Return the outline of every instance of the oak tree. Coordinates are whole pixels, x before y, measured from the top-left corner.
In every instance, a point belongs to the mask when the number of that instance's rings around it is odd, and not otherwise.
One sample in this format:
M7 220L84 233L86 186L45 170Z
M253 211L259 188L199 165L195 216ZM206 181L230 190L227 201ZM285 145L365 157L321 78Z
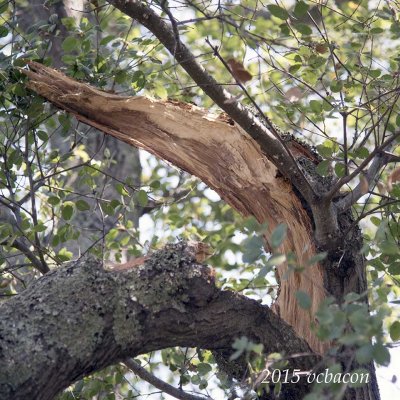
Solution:
M34 2L47 15L30 26L23 12L24 2L2 4L2 58L0 207L2 280L1 356L0 394L4 399L101 398L135 398L147 387L131 380L128 370L171 396L186 399L215 398L380 399L374 363L387 366L391 358L388 350L400 337L400 324L395 318L400 275L399 230L399 108L398 11L394 3L369 1L295 2L144 2L119 0L62 5L75 12L61 14L59 2ZM159 365L169 366L167 378L161 380L149 371ZM95 137L108 142L89 145L93 128L103 133ZM152 220L154 224L150 237L143 222ZM139 161L135 147L149 152ZM132 174L127 168L131 151L134 157ZM165 381L179 379L178 388Z

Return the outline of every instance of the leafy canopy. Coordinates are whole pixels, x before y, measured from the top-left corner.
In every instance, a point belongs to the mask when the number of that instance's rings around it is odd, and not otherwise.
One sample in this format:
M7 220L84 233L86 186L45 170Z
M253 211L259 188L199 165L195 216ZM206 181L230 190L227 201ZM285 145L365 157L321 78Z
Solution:
M26 244L50 269L79 256L76 244L84 239L87 244L80 254L91 253L106 260L137 256L180 236L209 242L215 252L209 263L216 266L220 284L269 303L276 296L277 286L273 271L275 266L287 261L293 270L312 266L298 266L291 254L281 254L276 250L285 236L285 226L278 227L272 235L273 251L268 255L262 249L262 235L266 229L252 220L244 220L201 183L145 153L140 158L142 172L139 176L119 178L109 173L115 163L109 141L102 140L93 148L88 142L93 130L55 109L27 90L18 67L24 67L28 60L37 60L48 65L59 62L66 74L102 89L126 95L148 95L162 99L179 99L212 109L216 108L148 31L104 2L93 2L76 18L50 14L47 19L37 17L29 24L19 18L30 5L23 1L5 2L0 4L0 120L0 204L14 214L10 221L4 211L0 228L0 284L3 296L15 295L35 277L34 261L18 243ZM399 101L399 11L395 2L351 1L328 2L324 6L308 0L263 3L249 1L172 2L168 4L181 38L195 53L203 67L249 108L255 101L274 123L316 147L323 160L318 167L319 174L342 177L356 168L391 137L396 144L400 127ZM361 362L373 361L386 366L390 358L387 345L400 339L400 324L395 306L399 301L400 257L399 203L400 188L393 176L394 164L388 164L375 185L354 207L357 222L361 222L365 239L364 253L368 260L369 286L372 314L351 295L340 308L328 298L318 313L320 338L354 346L356 358ZM212 386L214 391L229 391L229 383L223 373L217 372L212 354L205 351L177 348L143 356L139 360L175 381L200 391ZM117 393L128 399L152 390L127 375L125 367L115 366L78 382L62 395L61 399L90 398L102 392L103 398L114 399ZM252 369L262 368L261 349L243 337L235 345L236 354L246 354ZM239 87L240 76L229 70L228 60L234 60L249 78ZM93 229L82 229L82 221L94 216L100 221ZM308 308L311 302L306 293L300 292L296 295L302 308ZM150 4L169 21L162 2ZM351 180L346 190L351 190L362 176ZM354 327L354 333L343 333L348 323ZM58 46L60 60L54 58Z

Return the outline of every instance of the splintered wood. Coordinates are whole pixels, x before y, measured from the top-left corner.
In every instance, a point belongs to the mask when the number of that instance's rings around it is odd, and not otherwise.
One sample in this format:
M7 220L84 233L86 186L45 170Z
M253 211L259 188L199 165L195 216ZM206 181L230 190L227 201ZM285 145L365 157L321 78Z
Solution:
M210 113L194 105L172 101L164 101L143 97L124 97L104 92L67 77L61 73L37 63L31 62L28 70L22 70L28 77L27 86L60 108L74 115L77 119L129 144L146 150L155 155L198 177L219 194L223 199L244 216L253 216L261 223L268 222L268 231L266 235L267 247L269 234L279 223L286 223L288 227L288 236L279 250L283 253L295 252L299 265L304 266L315 253L310 219L293 190L291 184L277 175L277 169L261 150L257 142L229 118ZM314 315L320 303L324 298L323 272L320 266L316 265L301 272L289 271L285 263L276 268L280 283L280 292L274 308L284 320L293 326L298 335L305 338L314 351L323 352L327 344L322 344L310 329L310 323L314 321ZM300 307L295 296L298 290L306 291L312 300L311 310L305 310ZM292 156L296 157L302 152L294 151Z

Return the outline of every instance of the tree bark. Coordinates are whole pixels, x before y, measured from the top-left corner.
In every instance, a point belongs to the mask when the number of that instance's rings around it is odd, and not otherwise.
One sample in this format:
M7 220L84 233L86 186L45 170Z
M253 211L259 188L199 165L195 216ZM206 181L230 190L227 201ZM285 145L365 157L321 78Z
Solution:
M213 270L196 262L196 248L181 242L175 245L170 245L148 257L142 264L126 271L109 271L102 269L100 262L92 258L87 258L50 272L39 279L24 292L1 305L0 336L0 359L2 367L0 378L0 398L6 400L49 400L77 379L133 356L173 346L196 347L213 350L230 350L234 338L244 335L253 340L264 344L265 352L283 352L288 355L289 368L298 368L304 371L312 369L318 361L305 341L297 336L293 330L267 307L231 291L221 291L215 287ZM300 384L292 386L300 399L307 390L307 385ZM302 357L289 358L295 353L304 353Z
M35 63L30 63L31 71L23 71L29 78L27 86L49 100L55 105L73 114L79 120L97 128L131 145L140 147L197 176L219 193L221 197L245 216L252 215L261 223L268 222L268 230L265 236L267 244L270 232L280 223L288 224L288 235L279 250L284 253L294 252L298 265L306 268L299 271L289 270L286 264L278 266L277 272L280 280L280 292L274 308L275 312L294 328L296 333L307 341L313 351L321 354L332 345L327 342L321 342L310 328L319 305L328 296L333 296L340 305L347 293L353 292L366 295L366 281L364 260L359 251L362 244L360 232L353 222L350 210L337 215L340 242L334 241L329 250L327 259L322 263L307 267L307 262L319 250L315 243L314 234L315 225L320 222L312 213L308 204L295 188L280 174L276 165L270 161L271 155L253 138L226 115L213 115L195 106L174 101L163 102L143 97L122 97L103 92L73 80L56 71ZM318 176L315 172L316 156L306 147L291 139L285 144L293 157L318 183ZM371 380L367 388L346 391L346 399L380 399L373 364L367 366L371 373ZM311 310L305 310L299 306L296 296L298 290L306 292L312 300ZM336 227L333 227L332 237L337 238ZM328 205L334 210L336 198ZM330 185L322 180L321 184Z
M225 115L213 115L195 106L174 101L163 102L143 97L122 97L103 92L73 80L58 72L37 63L30 63L32 71L24 71L30 78L28 86L57 106L71 113L79 120L132 145L142 148L200 178L212 188L229 204L245 216L253 216L261 223L268 222L268 230L265 236L267 241L272 231L280 223L288 224L288 236L279 250L283 253L295 252L299 265L305 265L315 253L312 224L308 214L290 183L279 174L276 168L267 158L256 141L249 137L244 130ZM305 338L313 350L322 353L329 345L318 340L310 329L311 317L325 297L322 268L317 264L307 272L288 272L286 264L278 267L281 286L275 309L283 319L291 325L300 336ZM288 145L294 157L313 160L316 156L292 140ZM311 313L299 307L295 294L298 289L308 293L312 301Z

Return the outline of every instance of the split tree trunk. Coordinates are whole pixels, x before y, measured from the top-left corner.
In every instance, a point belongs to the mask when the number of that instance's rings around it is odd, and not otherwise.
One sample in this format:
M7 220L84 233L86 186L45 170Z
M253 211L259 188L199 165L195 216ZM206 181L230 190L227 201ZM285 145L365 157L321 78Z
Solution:
M229 204L245 216L253 216L261 223L268 222L267 240L271 231L280 223L288 223L288 235L281 249L282 253L295 252L299 265L304 265L316 252L311 221L290 183L278 174L277 169L262 152L258 144L227 116L211 114L193 105L172 101L163 102L143 97L123 97L103 92L73 80L58 72L35 63L30 66L36 72L24 71L30 78L28 86L57 106L71 113L78 119L133 146L142 148L198 177L214 190ZM293 327L298 334L306 339L314 351L322 353L327 345L320 342L310 330L310 312L299 307L295 296L296 290L304 290L312 299L311 315L315 312L325 295L321 267L316 265L304 273L287 272L287 265L278 266L281 285L280 294L277 300L280 316ZM307 150L299 151L300 145L293 141L292 148L295 157L307 157ZM309 153L310 160L316 157Z
M213 115L193 105L172 101L163 102L143 97L122 97L105 93L73 80L56 71L35 63L30 63L31 71L24 71L29 78L28 87L84 122L133 146L143 148L200 178L219 194L228 203L245 216L252 215L260 222L268 222L267 243L269 233L280 223L288 224L288 235L280 250L285 253L294 252L299 265L304 266L317 251L314 239L314 222L308 209L304 208L304 200L288 181L284 179L258 142L226 115ZM363 293L366 288L364 260L358 251L361 245L360 232L355 228L347 238L352 247L332 248L325 263L306 268L303 272L288 271L287 265L280 265L277 271L280 281L280 291L275 308L281 318L293 327L294 331L305 340L316 353L323 353L330 344L321 342L309 328L314 319L314 315L321 301L329 295L333 295L340 304L347 292ZM315 157L309 150L293 140L289 140L286 145L292 156L300 164L312 166L316 161ZM380 398L372 365L371 367L372 379L367 387L357 390L348 390L345 398L374 399ZM299 289L309 294L312 301L311 311L299 307L295 294ZM352 222L350 211L337 216L341 231L345 232Z

